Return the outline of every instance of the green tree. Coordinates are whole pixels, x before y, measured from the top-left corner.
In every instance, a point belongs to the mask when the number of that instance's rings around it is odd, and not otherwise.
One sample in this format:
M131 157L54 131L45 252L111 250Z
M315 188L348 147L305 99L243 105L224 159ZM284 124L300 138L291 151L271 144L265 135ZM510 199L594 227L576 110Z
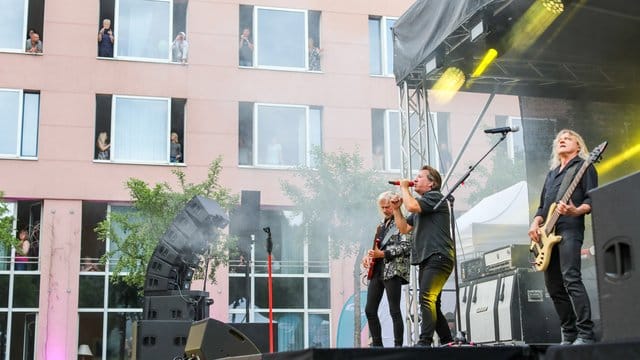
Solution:
M7 204L3 201L4 193L0 191L0 244L4 247L9 248L18 244L18 241L13 232L13 225L14 219L12 216L8 216L9 210Z
M380 218L376 202L377 196L388 187L374 170L364 168L362 159L357 151L351 154L340 151L333 153L323 153L320 148L312 149L313 167L299 166L294 173L294 177L302 179L302 187L290 181L281 181L281 188L294 204L296 211L303 214L303 225L306 230L309 241L326 241L333 259L348 255L356 255L353 272L354 288L355 322L354 346L359 346L360 332L360 260L366 250L372 247L376 224Z
M110 216L96 227L97 237L103 241L109 240L116 250L109 251L102 258L103 262L111 261L115 263L112 271L117 274L124 271L125 275L115 277L113 281L123 281L127 284L141 289L144 284L147 266L152 254L160 239L175 217L194 196L201 195L216 201L224 209L228 211L238 204L238 197L219 184L219 179L222 168L222 160L220 156L209 165L207 176L203 182L195 184L187 182L186 176L182 170L175 169L171 171L177 178L179 189L174 191L168 183L161 183L151 186L139 179L131 178L125 184L130 193L132 202L131 211L121 212L111 212ZM228 262L228 252L234 240L224 234L212 234L212 239L219 239L211 242L206 259L202 260L201 269L206 265L210 266L209 279L215 283L215 275L217 267Z

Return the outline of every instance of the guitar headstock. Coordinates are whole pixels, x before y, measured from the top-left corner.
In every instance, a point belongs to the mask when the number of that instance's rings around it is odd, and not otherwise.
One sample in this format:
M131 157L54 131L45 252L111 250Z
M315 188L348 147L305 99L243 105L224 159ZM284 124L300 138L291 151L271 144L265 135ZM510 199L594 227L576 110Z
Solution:
M602 153L603 153L606 148L609 142L605 141L599 145L592 150L589 156L587 161L591 163L597 162L600 161Z

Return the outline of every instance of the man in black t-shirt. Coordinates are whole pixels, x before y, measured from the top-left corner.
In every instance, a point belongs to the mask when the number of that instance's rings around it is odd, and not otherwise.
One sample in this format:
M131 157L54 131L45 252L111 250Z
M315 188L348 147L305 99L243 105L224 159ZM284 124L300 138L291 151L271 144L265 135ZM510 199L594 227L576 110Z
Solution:
M434 206L444 197L440 191L441 177L437 170L425 164L419 172L414 182L414 189L421 196L414 198L409 189L410 181L406 179L400 180L402 195L402 201L393 202L395 223L400 232L405 234L413 231L411 263L419 266L419 284L420 292L419 296L422 319L420 338L416 346L431 346L434 330L441 337L441 343L447 343L452 341L451 333L446 319L440 309L440 298L442 289L454 266L454 246L451 234L449 209L446 203L442 203L435 211ZM406 219L400 210L400 204L404 204L406 210L411 213Z

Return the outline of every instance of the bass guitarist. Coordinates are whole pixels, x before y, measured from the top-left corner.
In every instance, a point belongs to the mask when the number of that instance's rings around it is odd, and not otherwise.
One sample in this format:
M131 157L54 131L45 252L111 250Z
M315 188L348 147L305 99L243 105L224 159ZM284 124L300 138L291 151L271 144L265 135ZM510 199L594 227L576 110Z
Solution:
M591 212L591 199L587 191L597 187L597 173L592 164L588 167L567 203L558 202L564 192L563 188L572 181L577 169L581 167L584 161L589 155L585 142L579 134L571 130L564 129L559 132L554 140L550 162L550 169L541 192L540 203L528 233L532 241L540 242L542 228L552 204L557 203L556 210L560 216L555 226L555 235L561 236L562 240L554 246L548 266L544 273L545 283L553 302L561 323L562 339L561 345L571 345L590 344L595 342L589 298L581 278L581 257L580 253L584 237L584 217Z
M386 290L389 309L393 324L394 346L399 347L403 346L404 328L400 305L401 299L401 287L409 282L409 258L411 246L409 241L399 231L395 224L393 214L392 201L399 201L400 197L393 192L389 191L379 195L377 201L378 206L384 218L377 228L373 244L373 249L369 251L362 261L362 265L369 270L369 280L365 310L372 341L370 347L383 347L380 322L378 315L378 309L384 291Z

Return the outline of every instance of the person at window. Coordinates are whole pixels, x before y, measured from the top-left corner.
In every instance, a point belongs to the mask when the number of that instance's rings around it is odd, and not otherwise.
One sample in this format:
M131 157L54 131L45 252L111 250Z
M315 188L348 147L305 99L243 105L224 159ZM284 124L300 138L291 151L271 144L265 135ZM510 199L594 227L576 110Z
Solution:
M179 32L174 41L171 48L172 50L172 61L175 62L185 64L187 63L187 58L189 46L188 42L186 39L186 34L183 32Z
M419 266L419 300L422 319L419 340L416 346L423 347L431 347L433 340L433 335L436 331L441 339L441 343L453 341L445 316L442 313L440 307L441 292L454 267L454 244L451 236L449 207L443 202L437 209L433 208L443 197L440 189L442 181L439 172L433 167L425 165L420 170L414 181L414 190L421 196L414 198L410 192L408 179L403 179L399 181L403 199L392 202L396 225L402 234L413 232L414 238L412 242L411 263ZM410 215L405 218L399 206L403 205Z
M18 234L18 238L19 242L15 248L16 252L15 259L15 270L27 270L28 258L30 247L28 232L26 229L21 229Z
M282 145L278 141L276 136L273 136L270 142L267 147L267 164L274 165L280 165L283 163L282 150Z
M30 40L31 38L31 34L35 32L36 32L35 28L29 28L27 36L27 38L25 39Z
M321 66L320 59L322 51L319 47L315 46L315 43L312 37L309 37L308 42L309 69L311 71L321 71Z
M597 172L593 166L589 166L575 188L569 202L565 203L560 201L566 191L559 189L570 186L564 179L571 181L588 156L588 151L582 136L571 130L564 129L557 134L553 143L550 166L540 197L540 204L529 229L528 234L532 241L539 242L541 228L552 204L557 204L556 210L560 215L555 226L555 233L563 238L552 250L549 264L544 273L545 283L560 319L563 345L592 344L595 340L589 298L582 280L581 269L581 249L584 239L585 215L591 213L591 199L588 191L598 186Z
M42 42L41 42L39 34L37 32L33 31L30 35L30 39L26 40L25 50L27 53L31 53L33 54L38 53L42 53Z
M108 140L108 136L106 131L104 131L99 133L96 143L96 145L98 152L97 159L100 160L109 160L110 158L110 144Z
M179 138L177 133L176 132L172 132L170 136L170 161L171 163L182 162L182 154L181 145L179 142Z
M102 23L102 27L99 31L97 36L98 48L98 57L113 57L114 36L111 27L111 19L104 19Z
M251 41L250 34L250 28L244 28L240 37L239 48L239 66L252 66L253 58L253 52L254 46Z
M371 276L369 280L365 310L372 342L371 347L383 347L380 321L378 315L378 310L382 295L386 291L390 315L393 323L394 346L399 347L403 346L404 330L403 320L400 306L402 285L409 283L409 259L411 244L399 231L395 225L393 213L392 202L400 199L399 195L389 190L379 195L377 203L384 218L377 228L375 241L379 241L379 245L374 242L373 249L369 251L362 261L363 268L368 269Z

